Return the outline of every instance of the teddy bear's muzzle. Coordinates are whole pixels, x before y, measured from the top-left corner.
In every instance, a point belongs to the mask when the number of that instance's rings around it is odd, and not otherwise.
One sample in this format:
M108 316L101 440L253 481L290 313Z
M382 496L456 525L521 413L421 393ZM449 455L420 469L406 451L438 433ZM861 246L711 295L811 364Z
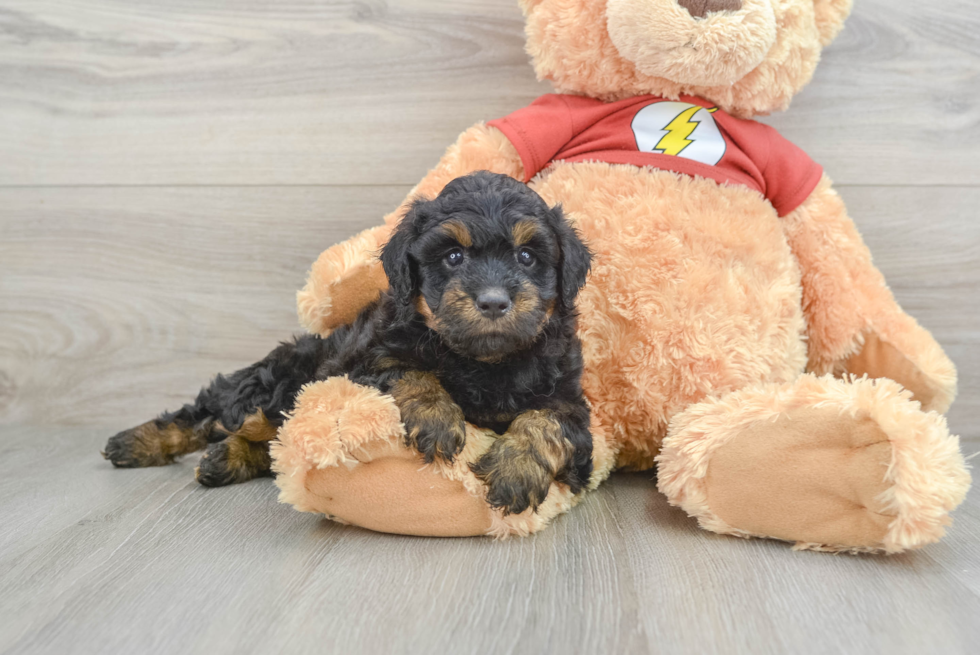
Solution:
M776 41L776 21L772 0L607 0L606 16L609 35L620 54L635 65L641 73L682 83L700 86L713 86L734 84L762 63Z

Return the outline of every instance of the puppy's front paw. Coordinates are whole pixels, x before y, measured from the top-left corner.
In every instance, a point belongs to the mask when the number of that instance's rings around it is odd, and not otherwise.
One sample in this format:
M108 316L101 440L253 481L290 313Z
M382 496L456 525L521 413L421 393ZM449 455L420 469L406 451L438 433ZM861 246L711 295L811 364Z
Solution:
M430 373L410 372L394 385L391 392L399 408L404 426L408 445L417 449L429 464L437 458L450 462L461 452L465 444L466 430L464 414L441 385L436 377Z
M552 474L535 459L532 453L514 447L505 440L498 440L479 461L471 465L471 470L488 486L487 501L493 508L503 510L504 514L520 514L530 507L534 512L547 497L553 478Z
M461 410L453 405L456 411L438 412L411 412L402 414L402 419L405 426L408 443L422 454L426 462L431 463L437 457L451 463L465 445L465 420Z

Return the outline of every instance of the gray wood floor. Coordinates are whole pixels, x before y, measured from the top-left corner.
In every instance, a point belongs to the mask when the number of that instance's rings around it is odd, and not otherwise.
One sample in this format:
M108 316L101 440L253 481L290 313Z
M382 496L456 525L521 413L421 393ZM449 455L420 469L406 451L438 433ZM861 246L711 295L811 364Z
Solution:
M0 653L487 652L740 652L969 653L980 643L980 493L974 489L943 544L892 559L793 553L784 544L730 539L704 533L657 495L649 474L619 475L541 536L507 542L398 538L337 526L277 505L270 480L208 491L192 482L192 459L163 470L113 471L97 454L108 434L185 401L212 374L245 365L297 329L293 299L310 263L324 247L380 220L465 126L518 109L549 87L537 83L522 51L521 19L513 0L0 0L0 527ZM980 44L980 7L966 0L858 0L854 17L790 112L767 119L822 162L835 180L901 302L935 334L960 367L961 395L948 420L969 454L980 451Z

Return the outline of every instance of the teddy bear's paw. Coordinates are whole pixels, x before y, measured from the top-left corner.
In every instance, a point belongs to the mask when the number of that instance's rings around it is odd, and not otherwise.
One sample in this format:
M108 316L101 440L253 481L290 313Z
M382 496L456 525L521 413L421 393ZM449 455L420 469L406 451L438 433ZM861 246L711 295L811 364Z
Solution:
M957 389L957 375L955 367L932 336L907 316L902 314L892 318L890 326L894 344L873 331L862 336L862 343L857 351L835 368L838 374L849 374L856 377L886 378L897 382L913 393L914 400L919 401L924 409L945 412L953 402Z
M299 466L323 468L344 464L354 465L363 460L370 460L376 448L388 448L402 437L403 431L397 406L391 398L382 394L378 390L353 383L347 377L335 377L307 385L300 394L293 412L279 432L279 443L274 445L273 454L277 464L282 463L289 469Z
M305 287L297 295L297 308L301 324L310 332L324 336L339 326L352 322L364 307L374 301L387 286L387 279L376 254L387 240L391 230L391 226L383 225L365 231L346 241L335 245L322 253L311 269Z
M950 521L949 512L964 499L970 480L956 437L949 435L943 417L923 411L896 382L881 380L847 381L806 376L787 386L760 386L694 406L673 421L660 458L659 486L673 504L681 506L708 530L742 536L762 536L797 542L798 547L824 550L901 552L937 541Z

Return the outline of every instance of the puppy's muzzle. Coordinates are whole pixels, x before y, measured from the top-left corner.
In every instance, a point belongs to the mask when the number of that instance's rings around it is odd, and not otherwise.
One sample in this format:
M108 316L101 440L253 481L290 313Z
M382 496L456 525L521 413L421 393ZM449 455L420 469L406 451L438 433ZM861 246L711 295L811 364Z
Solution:
M481 291L476 298L476 305L482 316L488 319L495 320L504 316L511 310L513 303L510 295L502 288L498 287L494 287Z

